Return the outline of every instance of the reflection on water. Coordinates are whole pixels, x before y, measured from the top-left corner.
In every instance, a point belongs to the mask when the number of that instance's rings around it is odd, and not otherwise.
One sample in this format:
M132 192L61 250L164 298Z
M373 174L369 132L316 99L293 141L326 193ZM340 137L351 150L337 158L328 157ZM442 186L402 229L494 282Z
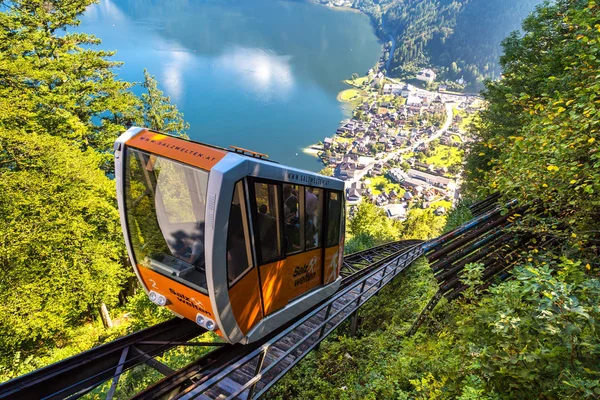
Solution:
M182 99L182 95L185 88L185 81L183 71L185 69L193 70L195 61L194 57L187 52L179 50L171 51L164 55L162 74L160 81L161 86L170 97L175 104L179 103Z
M319 170L322 166L314 158L303 153L302 149L334 133L340 120L346 118L335 96L345 87L342 82L355 72L364 73L378 60L381 47L366 16L353 12L341 12L307 2L286 0L192 0L101 0L86 11L77 30L94 34L103 40L100 48L117 51L115 59L125 63L116 71L123 80L141 82L144 68L157 77L160 87L176 104L191 127L189 134L192 139L223 146L236 145L269 154L272 159L301 168Z
M86 10L85 17L86 21L99 21L110 20L114 23L120 22L127 21L127 17L125 15L113 1L109 0L103 0L91 7Z
M246 92L256 97L256 99L262 102L269 102L275 99L282 101L288 100L289 94L294 85L294 79L290 62L290 56L278 56L269 51L257 48L253 49L238 47L234 47L225 51L215 62L218 67L232 72L234 79L238 79L240 84L244 88Z

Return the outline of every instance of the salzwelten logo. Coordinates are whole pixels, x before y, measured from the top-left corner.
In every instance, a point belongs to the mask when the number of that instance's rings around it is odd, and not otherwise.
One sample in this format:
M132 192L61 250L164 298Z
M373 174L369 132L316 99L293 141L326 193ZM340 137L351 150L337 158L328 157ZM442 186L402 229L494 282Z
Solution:
M294 281L294 288L300 285L310 281L316 277L317 273L316 272L317 258L318 257L314 256L309 263L302 266L298 266L294 269L294 273L293 277Z

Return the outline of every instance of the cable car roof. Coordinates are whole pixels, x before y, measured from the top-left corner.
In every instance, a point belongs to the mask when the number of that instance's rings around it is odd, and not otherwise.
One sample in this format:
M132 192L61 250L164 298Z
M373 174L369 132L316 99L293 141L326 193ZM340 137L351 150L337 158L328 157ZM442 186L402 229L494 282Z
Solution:
M172 159L186 163L206 170L210 170L215 165L228 153L233 153L255 159L259 159L263 161L277 163L269 159L267 155L235 146L231 146L232 149L228 149L179 137L171 136L144 128L139 128L142 130L126 142L126 145L155 154L162 155Z

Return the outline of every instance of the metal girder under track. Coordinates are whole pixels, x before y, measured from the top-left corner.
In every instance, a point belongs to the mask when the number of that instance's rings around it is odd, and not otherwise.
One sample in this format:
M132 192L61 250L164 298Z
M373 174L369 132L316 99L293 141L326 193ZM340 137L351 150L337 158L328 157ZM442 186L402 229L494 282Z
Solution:
M119 339L19 377L0 385L0 399L10 398L29 399L61 399L90 389L99 384L117 376L123 371L136 365L147 362L148 358L161 353L176 345L191 339L205 332L203 328L187 320L175 318L173 319Z

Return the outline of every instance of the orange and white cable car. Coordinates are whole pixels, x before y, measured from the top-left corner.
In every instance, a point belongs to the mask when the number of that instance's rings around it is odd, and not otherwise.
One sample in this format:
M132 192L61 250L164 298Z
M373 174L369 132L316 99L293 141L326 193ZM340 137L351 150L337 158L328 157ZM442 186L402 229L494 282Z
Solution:
M230 151L221 148L173 137L146 129L134 127L123 133L115 143L115 169L120 217L129 256L138 278L152 301L217 333L230 343L248 343L259 339L335 292L340 284L340 269L343 255L344 211L343 181L288 167L266 160L263 155L236 148Z

